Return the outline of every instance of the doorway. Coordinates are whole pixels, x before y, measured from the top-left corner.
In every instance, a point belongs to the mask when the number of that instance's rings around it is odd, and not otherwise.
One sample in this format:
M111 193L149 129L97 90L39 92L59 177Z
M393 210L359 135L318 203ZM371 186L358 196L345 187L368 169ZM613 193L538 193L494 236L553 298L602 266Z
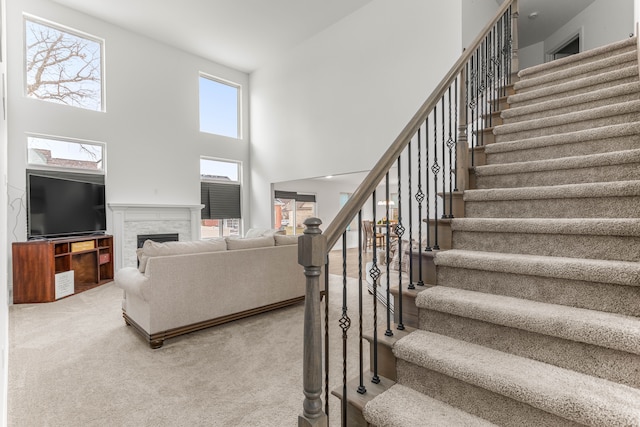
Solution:
M551 58L549 59L554 60L559 59L576 54L580 52L580 35L578 34L560 47L554 51L550 53Z

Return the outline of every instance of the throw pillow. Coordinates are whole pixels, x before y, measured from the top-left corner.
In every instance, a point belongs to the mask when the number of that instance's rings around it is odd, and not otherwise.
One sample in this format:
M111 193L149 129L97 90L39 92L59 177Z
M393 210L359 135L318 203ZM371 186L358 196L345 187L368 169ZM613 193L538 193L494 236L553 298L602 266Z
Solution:
M227 239L226 243L228 250L249 249L274 246L275 242L273 236L265 236L261 237L239 239Z
M225 238L214 238L205 240L195 241L169 242L155 242L151 240L145 241L142 248L139 268L140 272L145 273L147 261L150 257L196 253L225 251L227 248Z
M281 235L277 234L273 236L275 240L275 244L276 246L287 245L291 245L298 244L298 240L300 236L296 235Z

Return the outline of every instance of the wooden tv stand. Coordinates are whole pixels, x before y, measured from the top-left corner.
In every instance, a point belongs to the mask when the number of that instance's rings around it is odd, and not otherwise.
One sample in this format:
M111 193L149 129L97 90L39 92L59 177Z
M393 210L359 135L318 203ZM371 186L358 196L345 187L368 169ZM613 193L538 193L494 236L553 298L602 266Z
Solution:
M113 237L108 235L93 235L69 238L34 240L26 242L17 242L12 244L13 288L13 303L30 303L51 302L56 300L56 274L73 271L73 294L85 291L113 280L114 272Z

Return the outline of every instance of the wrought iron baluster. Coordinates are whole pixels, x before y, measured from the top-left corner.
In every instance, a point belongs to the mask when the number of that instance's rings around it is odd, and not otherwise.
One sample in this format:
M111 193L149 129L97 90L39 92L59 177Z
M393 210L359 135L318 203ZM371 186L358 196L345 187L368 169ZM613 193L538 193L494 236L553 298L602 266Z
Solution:
M442 170L442 191L443 211L442 218L446 218L447 201L446 188L446 174L445 172L447 167L446 163L445 150L446 139L445 126L445 96L443 93L441 100L442 105L441 120L441 136ZM435 193L435 197L439 197L437 191ZM436 213L436 220L437 218L437 211ZM437 244L437 238L436 241Z
M479 102L478 106L479 110L478 115L478 128L480 140L480 146L485 146L485 126L484 122L485 118L485 107L486 79L487 75L486 66L486 36L479 48L480 65L479 74Z
M378 354L377 350L378 346L377 323L377 287L381 272L377 264L377 242L375 225L376 223L376 191L374 190L372 194L373 230L373 251L372 266L369 273L373 281L373 348L374 370L371 382L377 384L381 381L378 375Z
M434 107L434 139L433 143L434 153L434 158L433 163L431 167L431 171L433 174L434 190L433 195L434 193L433 201L434 199L434 245L432 246L432 250L439 250L438 239L438 174L440 170L440 167L438 163L438 156L437 152L438 150L437 127L437 103ZM428 215L428 220L427 225L430 229L430 219Z
M465 101L466 123L465 123L467 131L467 144L471 149L471 165L473 166L475 163L473 145L473 129L472 124L470 125L468 118L472 116L470 103L471 103L470 97L471 95L471 82L469 78L469 74L471 71L471 62L467 62L465 65L465 97L464 95Z
M409 218L408 222L409 226L409 279L408 289L415 289L415 286L413 282L413 221L412 196L412 143L409 139L407 151L408 155L408 204ZM418 134L420 131L418 129Z
M343 427L347 427L347 409L348 405L347 374L347 355L348 331L350 327L351 321L348 315L347 294L347 234L345 230L342 236L342 257L343 261L342 266L342 282L343 286L342 291L342 305L341 316L339 323L342 330L342 342L343 364L342 374L343 386L341 403L342 405L341 418Z
M424 194L422 191L422 181L421 176L422 172L421 147L421 131L419 127L418 132L417 150L418 180L417 184L418 188L415 197L418 204L418 273L419 275L417 285L424 286L423 278L422 257L422 203L424 200ZM427 130L428 128L428 117L426 122Z
M357 390L358 394L363 394L367 392L364 382L364 365L363 340L364 342L363 333L363 293L362 260L362 209L358 213L358 293L358 305L359 327L359 386Z
M390 297L390 276L391 278L390 269L390 239L391 235L390 233L391 229L390 224L391 221L389 217L390 210L389 173L387 171L385 178L385 199L386 213L385 217L386 223L386 236L385 240L386 246L386 296L386 327L385 336L393 336L393 333L391 329L391 320Z
M403 316L402 297L403 293L402 288L402 279L403 267L402 258L403 254L402 239L405 230L402 221L402 206L401 173L401 157L398 157L397 164L398 184L397 182L398 205L397 209L398 215L395 231L398 241L397 247L398 255L399 271L398 278L399 276L398 287L398 300L396 304L398 312L398 320L397 329L401 330L405 329L403 322Z
M450 86L448 90L448 97L449 113L448 117L449 125L449 135L447 141L447 146L449 150L449 213L448 218L453 218L453 200L454 182L456 179L456 165L454 165L453 150L456 144L453 135L452 130L453 114L456 114L456 121L457 119L457 107L455 113L452 112L452 87ZM454 81L453 85L456 89L456 95L457 93L457 77Z
M431 197L429 175L429 160L430 156L429 141L429 136L430 132L429 127L429 116L427 116L425 128L425 145L424 149L425 155L425 175L426 197L425 195L426 205L425 209L426 213L426 242L425 251L429 252L432 250L431 241L430 219L431 207ZM435 131L436 126L437 108L437 104L433 110L433 126ZM422 223L424 220L421 215L420 220ZM422 257L421 262L422 264Z

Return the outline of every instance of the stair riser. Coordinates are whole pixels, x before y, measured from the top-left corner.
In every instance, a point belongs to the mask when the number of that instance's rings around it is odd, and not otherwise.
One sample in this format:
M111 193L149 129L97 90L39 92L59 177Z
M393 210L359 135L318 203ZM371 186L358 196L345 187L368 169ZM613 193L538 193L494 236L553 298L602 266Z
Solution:
M557 115L581 111L613 104L618 103L636 100L640 99L640 93L635 92L614 97L601 99L593 101L566 105L558 108L544 109L541 111L533 112L516 116L503 118L502 121L505 124L510 124L517 123L524 120L531 120L551 117Z
M637 59L629 61L627 57L625 60L621 60L621 62L597 69L581 73L574 73L573 75L543 82L537 84L534 82L530 82L530 78L521 81L516 87L516 93L525 93L529 91L573 81L579 78L583 78L597 76L608 72L615 71L623 67L637 65Z
M640 287L618 285L607 283L601 283L499 272L437 266L437 281L438 285L474 291L507 296L542 302L634 316L640 316Z
M545 127L546 123L544 119L531 123L527 130L495 135L495 141L499 143L551 135L561 134L612 125L621 124L640 121L640 112L635 111L626 113L592 119L577 121L572 121L558 125Z
M580 198L558 199L513 200L479 201L465 201L465 217L470 218L640 218L640 212L640 196L624 197Z
M527 426L538 427L542 425L565 426L578 426L578 424L523 403L437 372L423 368L402 360L398 360L398 382L415 390L494 423L504 426Z
M490 165L497 164L541 160L567 157L593 154L634 149L640 148L640 139L635 135L628 135L603 140L601 139L571 143L552 145L536 148L498 153L486 153L486 164Z
M458 249L491 252L513 253L515 247L518 254L611 260L640 262L640 237L624 236L599 235L524 233L454 231L453 236L453 247Z
M611 57L637 50L635 44L631 44L620 48L608 51L579 61L562 64L540 72L528 73L521 80L535 78L551 73L560 71L575 67L577 65L581 65L586 64Z
M582 343L478 320L426 309L420 309L420 328L422 329L520 356L529 358L586 374L634 387L640 387L640 372L636 369L640 364L640 356L594 345Z
M509 104L511 108L526 106L535 104L546 101L555 100L571 96L588 93L597 90L610 88L622 84L638 82L638 76L636 72L634 76L628 76L615 80L607 81L596 84L579 87L561 92L556 92L541 96L536 97L531 99L527 99L518 101L516 97L515 101L513 98L509 99Z
M606 182L636 180L640 179L640 163L628 163L624 164L616 164L604 166L574 169L566 169L512 174L496 175L476 176L476 189L503 188L515 188L545 186L600 182Z

